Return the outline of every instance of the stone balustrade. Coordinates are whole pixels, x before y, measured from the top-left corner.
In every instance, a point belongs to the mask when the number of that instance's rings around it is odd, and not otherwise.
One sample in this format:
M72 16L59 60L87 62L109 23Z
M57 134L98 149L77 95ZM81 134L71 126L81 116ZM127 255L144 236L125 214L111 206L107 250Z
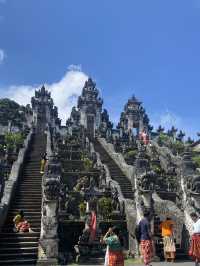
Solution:
M10 204L12 196L13 192L14 193L21 171L26 154L29 148L33 133L33 129L32 128L24 141L23 147L20 150L18 154L17 160L13 163L10 174L7 181L5 181L5 185L3 194L0 205L0 230L4 223L7 216L7 214Z

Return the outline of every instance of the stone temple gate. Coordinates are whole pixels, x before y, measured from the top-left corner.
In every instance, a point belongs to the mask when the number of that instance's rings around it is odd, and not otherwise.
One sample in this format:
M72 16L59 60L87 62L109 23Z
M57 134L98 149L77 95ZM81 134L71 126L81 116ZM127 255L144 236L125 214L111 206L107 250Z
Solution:
M118 126L114 128L106 109L102 110L103 102L94 82L90 77L85 83L77 102L77 106L72 108L71 115L66 122L66 126L62 126L58 115L58 111L49 92L43 87L37 91L31 101L32 109L29 105L27 131L23 133L24 138L17 155L10 168L10 172L7 177L2 195L0 209L0 265L52 265L57 263L64 265L71 261L80 262L84 260L94 265L105 257L105 246L100 243L101 237L110 226L115 225L119 227L124 238L124 246L128 255L138 256L138 244L134 234L136 226L147 209L151 212L151 222L157 258L163 259L162 242L159 226L161 221L169 216L175 221L175 234L177 250L177 259L187 259L189 240L191 234L192 222L189 214L193 211L200 213L200 201L199 176L197 160L200 155L198 150L194 149L195 143L190 141L184 141L184 133L173 128L166 133L161 126L154 132L142 103L134 96L128 100L121 115ZM30 223L31 232L19 232L13 231L13 218L19 211L23 209L25 219ZM45 151L48 159L44 174L40 168L40 158ZM143 130L148 134L149 142L144 142L140 135ZM95 220L95 229L91 231L91 224Z

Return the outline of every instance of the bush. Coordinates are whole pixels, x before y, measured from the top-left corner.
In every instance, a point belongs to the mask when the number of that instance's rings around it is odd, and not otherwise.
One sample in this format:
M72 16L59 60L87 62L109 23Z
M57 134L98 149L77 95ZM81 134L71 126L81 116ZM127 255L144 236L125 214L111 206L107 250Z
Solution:
M86 203L85 202L81 202L79 205L79 209L80 215L81 217L85 216L86 212Z
M137 154L137 150L131 150L129 151L124 154L124 158L127 159L133 159L134 160Z
M173 150L177 153L179 154L183 153L185 148L183 143L180 141L174 141L176 142L172 143L172 145L171 145Z
M154 164L153 165L152 163L151 168L155 173L159 175L163 173L162 172L161 166Z
M163 145L170 146L172 141L171 142L171 138L167 135L163 133L161 133L158 138L158 144L162 146Z
M6 133L5 136L5 141L7 149L8 150L12 150L20 148L20 147L23 143L24 139L23 135L20 133Z
M109 219L112 212L113 211L112 202L111 198L105 197L101 197L103 198L100 198L98 202L99 212L103 217L106 221L107 220Z
M200 155L197 155L192 158L192 159L195 164L197 168L200 168Z
M84 168L86 172L90 171L92 168L93 163L92 162L89 158L85 157L83 160L83 162Z

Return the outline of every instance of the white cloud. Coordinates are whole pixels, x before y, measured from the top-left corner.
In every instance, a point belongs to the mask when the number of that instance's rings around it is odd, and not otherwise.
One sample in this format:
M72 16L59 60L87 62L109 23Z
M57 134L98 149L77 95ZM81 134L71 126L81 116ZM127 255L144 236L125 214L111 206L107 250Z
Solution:
M0 64L2 64L4 60L6 55L5 54L4 50L0 49Z
M72 108L77 102L77 98L81 93L85 80L89 77L81 70L80 66L76 67L74 66L70 66L64 76L60 81L50 84L44 84L46 88L50 91L55 104L58 108L59 117L62 119L62 124L65 124L66 120L69 116ZM34 94L35 89L39 89L42 85L37 86L35 85L13 85L6 88L1 88L1 91L3 91L2 97L8 97L14 100L20 104L26 105L26 104L30 103L31 98Z
M151 116L151 122L154 127L154 129L157 129L159 125L160 125L166 129L164 130L167 130L171 128L173 126L180 128L182 121L181 117L172 112L168 110L166 110L166 111L160 114L155 114Z

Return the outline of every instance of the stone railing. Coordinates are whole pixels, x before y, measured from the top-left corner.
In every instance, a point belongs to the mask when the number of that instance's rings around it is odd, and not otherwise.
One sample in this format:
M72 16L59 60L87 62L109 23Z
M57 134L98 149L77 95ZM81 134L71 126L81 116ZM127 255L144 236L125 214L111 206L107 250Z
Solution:
M174 234L176 241L176 243L181 245L182 241L182 236L183 226L185 222L185 217L183 212L177 207L176 203L172 202L173 201L165 200L161 199L157 193L155 191L152 196L154 203L153 205L154 207L155 214L159 216L161 220L163 220L167 218L169 216L174 222Z
M169 148L165 147L160 147L155 141L151 141L152 146L154 146L159 155L160 158L163 162L162 167L163 165L167 166L170 165L171 161L176 167L176 173L178 174L178 178L180 182L180 192L182 196L182 209L180 210L176 205L176 204L171 201L163 201L164 203L160 205L159 209L160 209L161 213L165 210L167 205L168 206L168 210L167 211L171 214L169 215L175 214L174 219L178 219L179 227L178 231L177 232L177 236L179 236L178 242L182 245L182 249L183 247L187 253L189 245L189 240L192 233L193 222L190 216L190 213L195 211L193 207L188 204L188 199L187 190L185 182L185 179L182 172L182 160L180 156L177 156L173 155ZM160 198L157 202L161 202ZM149 147L149 152L151 149L151 147ZM158 195L157 194L156 199L158 199ZM180 236L182 236L182 240L181 238ZM169 205L171 204L172 206ZM182 229L182 234L181 232Z
M151 147L155 147L157 152L158 152L158 155L162 157L164 161L165 160L169 162L166 163L171 162L176 165L179 166L180 164L181 158L180 156L176 156L172 154L172 153L168 147L162 147L158 145L155 141L151 141L151 144L153 146L150 146L147 147L147 151L149 148L151 151Z
M98 138L98 140L111 157L119 167L126 176L131 182L133 187L134 187L134 174L135 170L133 166L127 165L122 154L115 152L115 150L113 144L109 143L103 138Z
M130 199L125 199L121 191L121 187L120 186L116 181L112 179L108 168L105 164L104 166L106 171L106 180L107 184L109 184L111 188L117 188L118 193L118 197L120 204L120 206L123 206L125 212L127 224L127 228L129 233L129 248L130 252L136 255L138 254L138 245L134 235L136 225L140 219L142 214L141 215L141 211L140 204L137 204L136 199L135 201ZM99 141L104 148L126 176L131 182L132 183L132 187L135 188L136 184L136 182L134 178L135 176L135 168L132 166L127 165L121 153L116 153L114 149L113 144L107 143L105 139L103 138L98 138ZM99 160L100 162L100 156L96 151L97 157L97 161Z
M17 160L13 163L10 174L7 181L5 181L5 185L3 194L0 205L0 230L4 223L7 216L7 214L10 204L12 196L14 192L15 191L19 176L20 176L25 157L27 152L29 148L33 133L33 132L32 128L24 141L23 147L19 150L18 156Z
M118 192L118 197L120 204L122 203L123 205L124 200L125 200L121 191L121 188L117 182L111 178L110 172L107 166L108 165L103 164L101 161L100 155L99 153L95 151L93 143L90 143L90 150L91 152L95 152L97 157L97 165L99 166L103 166L105 170L106 174L106 183L111 189L111 190L116 188Z
M61 165L56 155L52 149L53 145L52 144L51 130L50 132L49 127L46 132L47 136L47 144L46 149L48 161L45 167L45 172L42 179L42 207L41 228L39 244L38 253L38 258L37 265L57 265L58 259L58 211L59 199L61 184L60 185L61 179Z
M52 148L52 140L51 133L49 128L48 126L46 133L47 137L47 141L46 148L47 157L51 157L53 153Z

